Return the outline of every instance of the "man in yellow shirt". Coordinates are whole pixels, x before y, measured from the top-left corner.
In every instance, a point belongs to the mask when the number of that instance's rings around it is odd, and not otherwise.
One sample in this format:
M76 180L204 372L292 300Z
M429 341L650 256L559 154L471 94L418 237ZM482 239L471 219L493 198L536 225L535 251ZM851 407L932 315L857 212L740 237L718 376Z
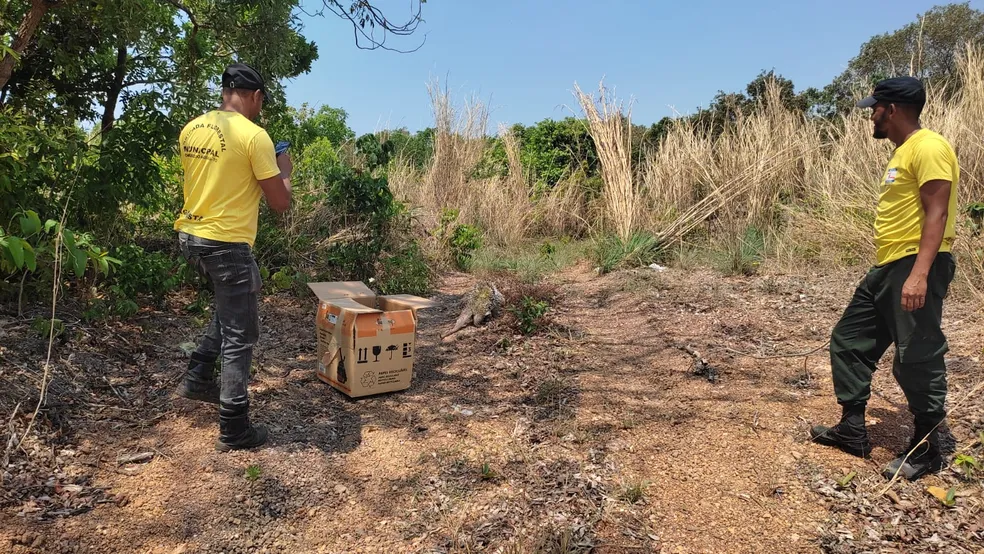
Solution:
M213 318L191 360L184 380L176 392L179 396L219 404L220 436L215 447L221 451L256 447L266 442L268 431L263 425L250 425L248 389L253 346L259 336L258 295L261 285L259 270L251 251L256 235L259 204L262 194L273 211L281 213L289 209L291 198L290 178L292 163L288 154L277 155L268 133L251 121L259 116L266 94L263 79L257 71L245 64L232 64L222 75L222 105L188 123L181 132L179 148L184 176L184 206L174 225L183 255L214 290L215 301ZM215 364L221 355L220 384L215 377Z
M896 348L892 372L905 394L915 422L912 442L883 472L888 479L898 475L911 481L942 468L939 427L946 417L944 406L947 390L944 355L949 349L941 327L943 304L956 267L950 251L955 235L955 220L959 169L955 152L945 138L920 126L919 118L927 97L920 81L909 76L884 80L876 85L873 95L859 102L858 107L871 108L875 139L889 139L897 146L882 178L874 230L878 263L865 276L832 333L830 351L835 394L843 409L841 422L832 427L816 426L811 431L812 440L865 458L872 452L865 425L865 409L876 364L892 343Z

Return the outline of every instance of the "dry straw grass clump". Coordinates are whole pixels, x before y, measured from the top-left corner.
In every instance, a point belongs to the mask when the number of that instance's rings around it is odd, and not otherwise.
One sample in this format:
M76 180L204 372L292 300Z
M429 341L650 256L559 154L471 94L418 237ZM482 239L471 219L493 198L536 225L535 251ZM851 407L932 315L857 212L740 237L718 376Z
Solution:
M580 236L612 232L624 243L642 231L664 247L683 243L732 248L751 234L763 239L769 263L789 267L867 264L873 259L872 229L880 176L893 148L889 141L873 139L867 110L854 110L834 121L810 117L783 104L777 83L771 82L757 107L739 115L719 134L709 134L692 121L681 118L674 123L658 147L633 160L630 110L601 84L598 96L586 94L576 84L574 91L599 157L603 182L600 193L588 191L585 176L574 173L550 190L534 190L520 157L521 145L504 127L498 131L509 162L506 177L475 178L475 169L493 143L487 134L488 110L482 103L471 99L456 107L446 87L429 86L435 119L434 158L422 174L399 160L390 171L390 183L397 195L418 206L429 220L436 223L443 208L458 208L462 222L480 226L491 244L515 245L535 236ZM923 125L944 135L955 146L961 166L960 206L984 200L984 55L978 47L969 47L959 60L959 86L933 87L923 118ZM984 246L981 233L973 234L965 212L954 214L960 227L957 248L964 278L970 284L984 282Z
M636 213L638 208L638 193L635 185L632 166L631 128L631 110L626 110L623 114L623 104L611 95L603 84L599 84L599 96L598 100L582 91L575 82L574 94L586 117L601 165L601 171L604 182L603 195L606 221L623 241L628 240L635 228Z
M640 170L642 201L646 218L640 224L668 244L681 241L703 226L710 236L739 237L747 226L754 226L763 230L771 228L778 216L781 203L803 195L809 154L819 149L822 143L817 135L798 132L803 124L803 116L785 109L779 100L779 90L775 83L769 83L763 103L751 114L742 114L718 136L702 132L691 122L680 121L673 125L660 148L649 154Z
M474 98L468 98L460 106L455 103L449 90L435 82L428 86L435 123L433 155L423 174L418 174L407 161L397 160L390 174L391 187L396 195L421 209L421 217L434 229L445 209L459 210L459 222L479 226L489 242L500 245L515 244L526 236L532 220L533 207L530 197L530 189L520 161L518 141L504 126L498 131L510 164L506 177L475 178L475 170L492 144L488 135L489 115L487 105Z
M869 263L873 258L872 226L877 202L878 182L893 147L887 140L874 140L867 110L855 110L835 121L807 117L781 105L778 88L772 83L758 108L739 116L720 136L711 137L686 120L675 123L658 149L650 154L640 171L644 228L671 239L693 237L713 243L742 235L742 230L753 226L767 237L773 263L801 266L805 260L819 265ZM961 166L960 205L984 201L984 183L981 176L984 158L984 56L979 48L969 48L960 59L960 89L938 87L929 91L930 99L922 118L924 126L943 134L955 146ZM970 230L966 213L952 214L958 218L959 235L957 251L967 279L981 279L984 275L981 235Z

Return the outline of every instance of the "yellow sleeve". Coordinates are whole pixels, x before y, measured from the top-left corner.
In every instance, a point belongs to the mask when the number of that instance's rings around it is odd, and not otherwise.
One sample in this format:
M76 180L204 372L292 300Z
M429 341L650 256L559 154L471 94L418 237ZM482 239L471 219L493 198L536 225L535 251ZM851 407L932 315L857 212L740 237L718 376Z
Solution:
M276 160L275 148L267 132L261 129L253 138L250 142L248 151L250 161L254 175L257 180L264 180L279 175L281 172Z
M948 143L942 140L928 140L919 146L915 156L914 172L919 188L929 181L938 180L948 181L952 183L956 180L953 169L956 165L955 160L955 153Z

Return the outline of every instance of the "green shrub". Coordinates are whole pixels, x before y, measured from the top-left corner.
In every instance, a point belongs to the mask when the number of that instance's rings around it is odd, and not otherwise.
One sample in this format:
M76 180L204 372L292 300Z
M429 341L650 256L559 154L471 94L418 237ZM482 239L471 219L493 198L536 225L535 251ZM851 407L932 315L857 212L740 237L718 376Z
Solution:
M59 319L52 319L37 317L32 322L31 328L40 338L47 339L50 337L53 331L54 337L59 337L65 333L65 326L63 321Z
M318 138L304 149L298 159L294 174L294 179L299 189L306 191L325 185L324 180L340 163L338 155L331 141L327 138Z
M334 164L323 180L323 185L306 192L308 200L295 207L294 221L304 221L304 225L297 230L290 229L284 222L271 214L261 214L255 252L260 265L272 273L284 268L304 274L314 275L319 280L366 280L374 276L377 263L389 253L402 251L411 236L405 222L409 220L408 207L394 199L385 176L374 176L368 172Z
M958 454L955 458L953 464L958 469L963 472L965 479L970 480L974 478L977 473L981 470L981 464L975 457L969 454Z
M432 275L431 270L417 242L410 242L402 252L382 258L376 273L377 286L381 294L412 294L420 296L425 296L430 292Z
M623 241L620 237L613 235L608 235L596 241L594 248L594 260L600 273L606 273L619 269L647 266L661 259L665 252L665 247L656 236L643 232L638 232L631 235L628 240Z
M530 335L545 327L545 317L549 309L549 303L545 301L536 299L529 297L523 297L518 306L512 308L518 322L518 329L524 335Z
M147 251L138 245L122 245L113 250L114 255L120 262L111 279L111 288L117 294L124 297L134 299L141 295L147 295L159 302L169 292L173 291L190 280L191 270L185 261L164 252Z
M557 290L554 285L543 283L532 284L521 281L512 276L499 275L493 276L494 280L500 283L502 292L505 297L506 313L505 324L516 332L527 336L532 335L548 327L550 323L549 312L551 307L557 299Z
M123 296L119 296L111 292L107 295L97 296L89 299L81 318L88 322L93 322L113 317L117 317L124 320L132 317L138 313L140 307L133 299Z
M54 280L56 241L61 238L61 273L63 280L72 275L77 282L89 277L93 282L100 276L107 277L121 263L104 248L93 244L94 238L88 233L79 233L67 228L63 228L59 222L49 219L42 225L38 214L30 209L16 213L10 227L16 222L19 234L8 233L4 228L0 228L0 284L5 284L0 289L8 293L13 291L22 296L26 288L30 288L42 295L49 294ZM14 287L9 283L18 283Z
M259 464L254 464L247 467L245 471L244 476L247 480L252 481L257 481L261 477L262 473L262 468Z
M457 266L461 269L469 269L475 251L481 247L483 242L481 231L476 227L471 225L463 224L455 227L450 240L451 254Z
M359 157L367 170L372 171L385 167L394 153L395 145L389 141L381 142L378 136L374 134L364 134L355 141L356 153Z
M288 266L281 269L269 276L268 284L273 292L278 292L292 290L301 277L298 273Z
M477 227L472 225L457 223L460 214L459 210L450 208L443 208L441 215L440 225L435 234L439 241L447 252L456 268L463 270L467 270L471 267L471 263L475 253L483 244L482 231Z
M168 293L193 280L194 276L193 271L184 260L163 252L147 251L139 245L121 245L113 250L113 254L119 263L102 292L89 299L82 317L90 322L111 317L127 319L136 315L140 308L138 301L142 296L150 299L157 308L163 308L164 299Z
M765 251L764 237L761 231L755 227L747 226L742 235L725 243L724 255L721 269L728 274L750 276L756 273L763 259Z

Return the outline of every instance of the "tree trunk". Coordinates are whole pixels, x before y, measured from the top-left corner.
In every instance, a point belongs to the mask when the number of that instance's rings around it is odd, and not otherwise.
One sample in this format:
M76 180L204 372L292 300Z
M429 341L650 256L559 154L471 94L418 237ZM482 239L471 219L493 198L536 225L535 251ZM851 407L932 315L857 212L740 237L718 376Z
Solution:
M31 7L22 21L12 46L13 51L19 56L23 54L38 28L43 18L51 6L48 0L31 0ZM15 57L7 53L0 61L0 89L4 88L12 75L15 62Z
M113 83L108 91L101 124L101 132L104 134L111 130L115 121L115 112L119 97L123 89L124 81L126 74L127 50L125 46L119 46L117 53L117 63L114 72Z

